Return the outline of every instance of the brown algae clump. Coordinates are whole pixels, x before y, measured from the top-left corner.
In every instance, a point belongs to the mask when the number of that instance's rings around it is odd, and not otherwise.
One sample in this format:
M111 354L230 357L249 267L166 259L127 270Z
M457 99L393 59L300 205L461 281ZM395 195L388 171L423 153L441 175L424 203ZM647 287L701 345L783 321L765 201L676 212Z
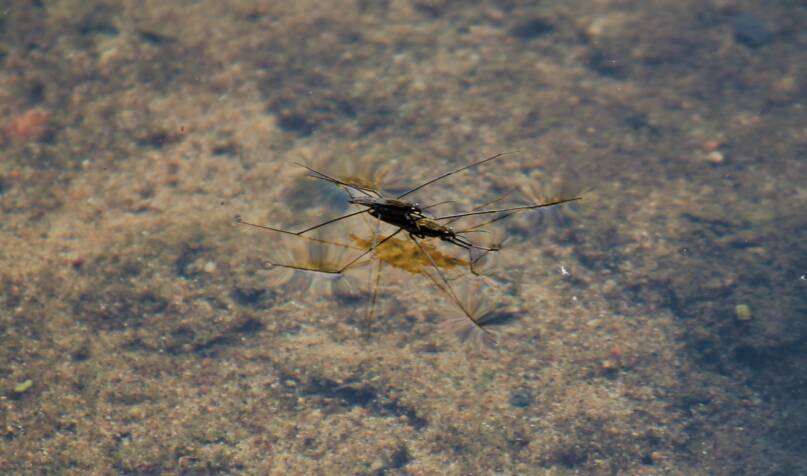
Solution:
M383 243L374 250L377 258L387 264L414 274L421 274L433 265L428 259L412 241L402 238L392 238ZM441 269L445 270L460 267L469 267L469 261L439 251L433 242L424 240L421 244L426 252L429 253L435 264ZM381 238L364 238L351 234L351 239L357 248L367 249Z

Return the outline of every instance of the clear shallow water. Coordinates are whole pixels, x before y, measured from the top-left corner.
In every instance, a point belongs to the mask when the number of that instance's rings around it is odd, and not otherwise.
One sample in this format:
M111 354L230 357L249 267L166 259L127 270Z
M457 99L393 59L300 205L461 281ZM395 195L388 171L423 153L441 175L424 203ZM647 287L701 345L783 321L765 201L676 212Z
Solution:
M798 4L658 2L490 3L462 6L438 2L340 4L329 11L309 3L176 2L171 5L13 2L0 10L1 151L0 174L2 297L0 320L3 437L0 470L11 473L420 474L795 474L804 464L804 213L804 9ZM385 266L372 332L365 336L368 292L354 300L311 291L304 280L283 280L264 264L284 248L279 240L232 224L235 213L266 224L301 225L335 213L330 194L303 181L296 160L337 173L377 174L397 190L473 160L511 149L520 154L496 167L450 178L418 201L454 200L456 209L484 203L512 188L523 175L529 184L569 177L592 191L579 206L559 217L517 217L499 228L510 238L499 258L502 311L516 316L495 351L464 348L440 327L453 308L427 279Z

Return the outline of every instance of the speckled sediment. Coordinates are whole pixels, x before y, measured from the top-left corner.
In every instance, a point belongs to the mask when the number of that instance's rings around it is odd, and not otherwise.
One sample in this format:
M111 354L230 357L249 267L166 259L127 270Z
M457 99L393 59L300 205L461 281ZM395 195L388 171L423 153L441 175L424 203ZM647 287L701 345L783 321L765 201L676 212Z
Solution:
M8 1L0 11L0 474L400 474L793 475L805 468L807 306L805 112L807 12L798 2L684 1L449 2L437 0L317 1ZM423 276L385 265L369 337L366 314L371 279L359 273L364 293L341 297L275 273L266 264L283 240L233 223L236 214L255 222L297 228L340 212L333 194L321 193L293 161L370 175L389 170L380 181L396 189L503 150L519 152L506 160L455 176L413 198L459 210L492 200L521 183L572 171L591 192L561 220L520 219L498 224L508 239L496 262L503 304L513 318L494 349L463 346L442 329L447 298Z

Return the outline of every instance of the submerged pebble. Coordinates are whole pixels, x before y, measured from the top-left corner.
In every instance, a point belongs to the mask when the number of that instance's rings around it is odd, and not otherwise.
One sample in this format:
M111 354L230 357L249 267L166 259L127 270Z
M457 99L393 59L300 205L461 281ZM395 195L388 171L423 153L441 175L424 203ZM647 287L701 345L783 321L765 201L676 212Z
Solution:
M520 408L524 408L528 407L533 403L534 399L532 392L528 389L519 389L512 392L510 398L510 404L514 407Z
M750 15L740 15L733 20L732 25L734 32L735 39L740 43L750 48L757 48L764 45L770 41L772 37L771 31L765 23L758 19Z
M751 311L749 306L745 304L739 304L735 306L735 313L738 320L743 321L747 321L751 319L752 315Z

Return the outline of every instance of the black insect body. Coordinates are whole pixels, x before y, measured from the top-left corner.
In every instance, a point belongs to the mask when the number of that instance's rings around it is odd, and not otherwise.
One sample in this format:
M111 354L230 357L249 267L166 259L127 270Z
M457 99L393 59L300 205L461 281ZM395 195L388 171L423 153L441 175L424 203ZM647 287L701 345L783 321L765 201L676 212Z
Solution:
M416 228L418 220L426 217L418 205L397 199L381 197L356 196L349 199L351 204L367 207L368 214L380 220L392 225L408 230Z
M499 246L481 246L473 243L462 234L479 231L485 225L501 220L521 211L553 206L581 199L579 196L560 197L541 203L497 209L476 209L467 212L443 216L433 216L425 211L437 204L422 208L419 204L404 200L407 196L427 186L454 174L483 164L505 155L501 153L439 175L395 197L386 197L378 190L349 181L330 176L305 165L300 165L308 170L310 177L328 182L344 190L348 195L349 203L364 208L295 232L247 222L236 216L237 223L290 235L301 236L311 231L339 221L366 213L370 216L396 228L392 233L374 239L374 243L344 265L331 269L282 263L269 263L275 266L333 274L340 274L402 232L406 233L422 255L427 259L436 275L427 274L434 284L451 298L467 318L469 329L462 330L462 336L474 333L482 335L485 341L490 341L489 331L474 310L468 308L458 296L434 259L419 241L432 237L467 250L469 254L468 266L473 274L478 274L474 267L482 255L474 258L472 251L483 253L499 251ZM494 215L495 217L487 222L464 230L456 231L448 223L473 215ZM382 264L379 260L379 268L369 314L371 319Z

